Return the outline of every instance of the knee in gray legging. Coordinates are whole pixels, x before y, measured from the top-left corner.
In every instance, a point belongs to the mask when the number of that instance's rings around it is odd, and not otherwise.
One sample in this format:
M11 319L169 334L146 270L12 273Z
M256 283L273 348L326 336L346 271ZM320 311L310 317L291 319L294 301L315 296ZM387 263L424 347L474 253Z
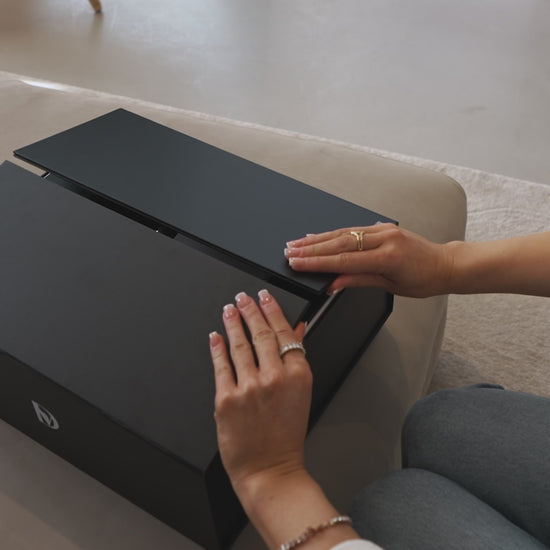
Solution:
M415 404L407 416L402 431L402 449L403 467L418 467L422 468L443 456L448 454L449 444L455 442L462 446L462 439L459 432L471 429L471 416L479 411L473 411L471 405L479 395L471 392L477 390L503 390L503 386L491 384L479 384L458 389L442 390L429 395ZM453 447L451 454L455 455Z
M533 395L503 390L501 386L486 384L455 390L445 390L429 395L413 407L404 424L402 435L403 467L424 469L452 480L545 544L550 546L550 463L548 456L550 445L550 399Z
M541 550L545 548L540 542L510 522L500 514L453 482L439 475L417 469L408 469L393 473L365 488L355 500L352 512L353 524L360 536L376 543L386 550L514 550Z

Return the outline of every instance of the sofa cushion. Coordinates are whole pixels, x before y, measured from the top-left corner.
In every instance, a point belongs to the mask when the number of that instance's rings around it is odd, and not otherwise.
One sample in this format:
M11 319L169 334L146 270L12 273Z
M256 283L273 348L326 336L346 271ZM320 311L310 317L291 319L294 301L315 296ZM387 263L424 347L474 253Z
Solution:
M0 160L13 160L13 150L120 107L124 108L397 220L404 227L440 243L463 238L466 220L466 199L462 188L453 180L441 174L373 155L361 147L150 103L62 85L41 82L8 73L0 73ZM364 484L399 466L399 437L402 420L412 404L425 393L434 370L444 330L447 302L446 296L427 299L396 298L393 314L343 384L309 436L306 449L309 468L337 507L343 512L348 510L354 495ZM2 422L0 428L3 458L0 463L0 503L4 503L1 531L24 542L21 547L63 550L77 547L100 548L195 548L193 544ZM258 548L258 542L251 529L246 529L234 548Z

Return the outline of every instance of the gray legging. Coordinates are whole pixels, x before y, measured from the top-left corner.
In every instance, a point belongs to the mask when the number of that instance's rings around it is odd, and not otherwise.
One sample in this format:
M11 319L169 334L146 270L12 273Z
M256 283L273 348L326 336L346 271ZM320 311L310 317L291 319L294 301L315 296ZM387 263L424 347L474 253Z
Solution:
M473 550L542 549L550 547L550 399L505 390L500 386L483 384L462 389L440 391L425 398L415 405L406 419L402 435L404 469L375 482L364 489L356 499L352 515L355 527L361 536L375 542L387 550L432 550L462 549Z

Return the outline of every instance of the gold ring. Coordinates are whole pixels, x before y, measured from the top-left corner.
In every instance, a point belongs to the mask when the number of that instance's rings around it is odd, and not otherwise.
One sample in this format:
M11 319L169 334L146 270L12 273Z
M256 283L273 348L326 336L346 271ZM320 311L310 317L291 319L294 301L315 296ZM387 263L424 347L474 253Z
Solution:
M364 232L362 231L350 231L351 236L352 235L356 238L357 242L357 251L362 251L363 249L363 238Z

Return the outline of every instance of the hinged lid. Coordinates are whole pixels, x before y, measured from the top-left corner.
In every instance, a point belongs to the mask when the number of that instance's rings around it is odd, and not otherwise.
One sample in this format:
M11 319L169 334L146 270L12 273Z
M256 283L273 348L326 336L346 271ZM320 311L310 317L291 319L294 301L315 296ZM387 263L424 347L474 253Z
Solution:
M17 156L156 221L163 227L168 227L216 248L221 254L228 254L265 272L265 279L309 298L323 294L335 275L297 273L289 268L282 252L286 242L309 233L328 231L339 227L364 226L392 220L213 146L124 110L120 109L16 151Z

